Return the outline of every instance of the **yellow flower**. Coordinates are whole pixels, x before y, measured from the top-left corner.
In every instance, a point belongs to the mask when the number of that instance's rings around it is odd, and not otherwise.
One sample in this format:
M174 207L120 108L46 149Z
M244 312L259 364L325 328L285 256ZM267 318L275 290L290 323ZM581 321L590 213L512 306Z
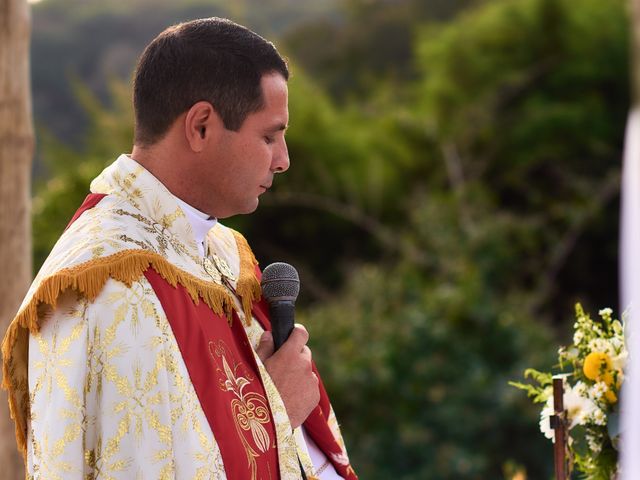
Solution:
M614 378L611 372L610 371L606 371L602 376L601 374L602 381L609 387L611 387L614 383Z
M615 393L611 390L607 390L605 393L605 397L609 403L613 404L617 402L617 397Z
M606 372L611 369L611 361L606 353L600 352L591 352L585 359L583 367L583 371L586 377L591 380L596 380L600 377L603 370ZM606 382L604 383L611 384Z

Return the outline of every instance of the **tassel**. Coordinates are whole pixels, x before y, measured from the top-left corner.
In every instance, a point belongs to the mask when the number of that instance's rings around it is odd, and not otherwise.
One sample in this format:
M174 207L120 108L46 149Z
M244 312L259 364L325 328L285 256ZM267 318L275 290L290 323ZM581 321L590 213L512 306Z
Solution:
M237 283L236 292L241 298L243 311L248 325L251 325L252 315L252 306L253 302L260 300L262 292L260 284L257 279L255 270L258 263L254 255L245 238L239 232L232 230L234 235L238 251L240 262L240 271L239 278Z

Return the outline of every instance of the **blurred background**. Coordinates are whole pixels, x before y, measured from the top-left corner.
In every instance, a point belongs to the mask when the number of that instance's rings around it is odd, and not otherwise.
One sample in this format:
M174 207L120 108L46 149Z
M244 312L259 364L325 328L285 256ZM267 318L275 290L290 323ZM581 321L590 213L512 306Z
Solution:
M618 307L617 269L619 184L624 127L629 106L629 26L623 0L249 0L228 2L211 0L45 0L32 4L32 94L38 146L33 171L33 230L35 272L87 193L90 180L121 153L132 149L131 77L137 57L152 38L172 23L204 16L227 16L273 41L290 62L290 129L287 137L292 165L254 214L224 222L245 234L262 265L281 260L297 266L303 283L297 318L310 329L312 349L340 420L355 470L364 479L550 479L553 465L552 446L538 431L538 409L506 382L520 378L525 367L550 369L558 346L569 343L576 300L593 313L604 306Z

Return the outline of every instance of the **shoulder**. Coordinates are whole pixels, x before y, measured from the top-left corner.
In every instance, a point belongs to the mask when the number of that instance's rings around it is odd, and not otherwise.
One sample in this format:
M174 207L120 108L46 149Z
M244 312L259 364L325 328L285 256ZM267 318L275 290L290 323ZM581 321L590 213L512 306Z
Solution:
M210 252L223 260L230 268L236 279L243 278L247 279L251 276L255 276L259 270L258 266L259 264L246 238L239 232L223 225L219 221L213 229L209 232L207 240Z
M209 233L209 237L225 243L230 247L236 248L240 245L246 245L248 248L248 243L245 237L238 231L224 225L220 222L217 222L215 226L211 230Z
M223 268L228 268L232 276L231 283L236 293L242 300L243 310L246 318L251 318L251 310L252 302L258 301L261 297L261 289L258 277L258 262L245 237L240 233L219 223L208 233L207 241L210 254L216 262L220 260Z

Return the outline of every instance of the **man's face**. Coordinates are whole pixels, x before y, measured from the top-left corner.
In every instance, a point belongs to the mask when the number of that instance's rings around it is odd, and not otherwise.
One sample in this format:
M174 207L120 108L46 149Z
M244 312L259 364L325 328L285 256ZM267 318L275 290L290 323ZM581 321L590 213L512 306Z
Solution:
M286 80L278 73L263 75L261 82L264 101L263 108L248 115L238 131L224 130L211 155L216 158L212 171L207 172L211 196L209 200L211 207L209 213L219 218L224 218L237 214L254 212L259 202L258 197L271 186L275 173L286 171L290 164L284 135L288 124L288 92Z

